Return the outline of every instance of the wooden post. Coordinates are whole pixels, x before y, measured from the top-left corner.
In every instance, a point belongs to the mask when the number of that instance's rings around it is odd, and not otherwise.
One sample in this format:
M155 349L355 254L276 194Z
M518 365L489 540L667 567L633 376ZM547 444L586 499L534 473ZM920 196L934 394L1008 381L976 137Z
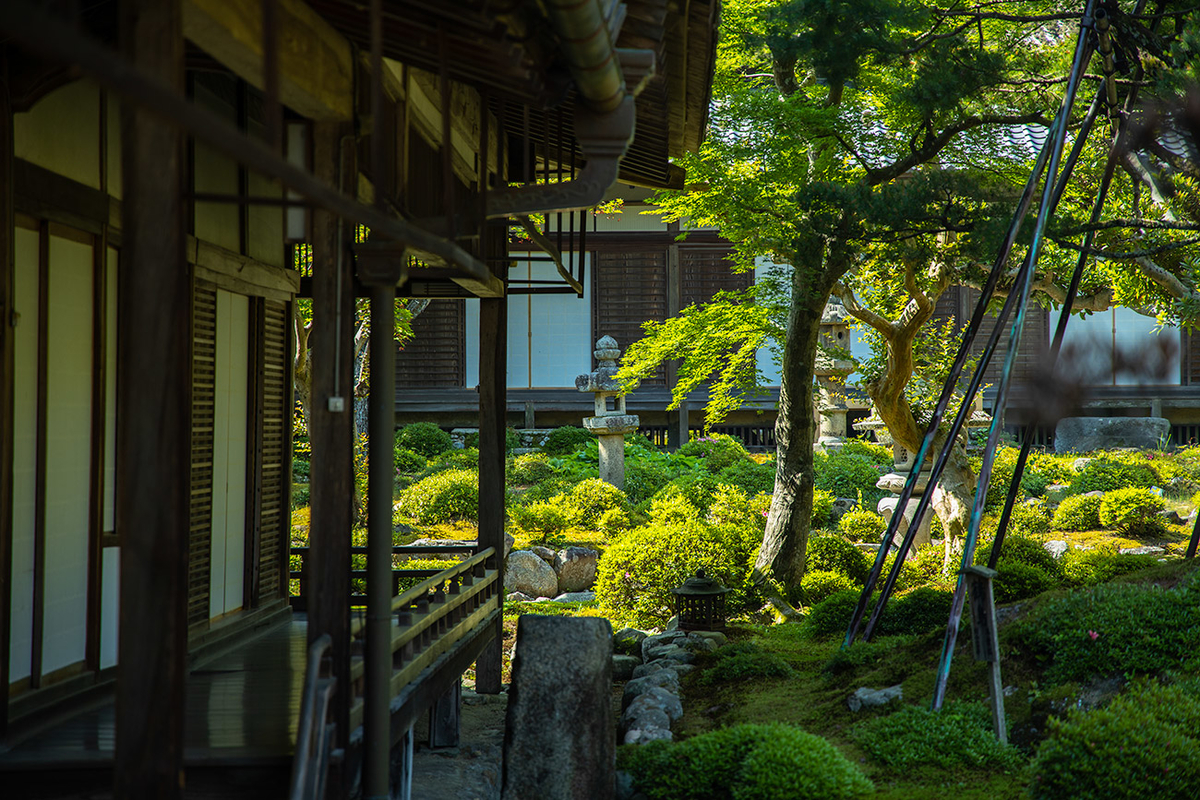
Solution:
M479 423L479 511L478 544L480 548L496 547L499 573L496 588L502 604L504 595L503 578L505 446L507 298L480 298L480 350L479 373L480 410ZM476 664L476 692L494 694L501 691L501 662L502 630L498 619L496 637L481 653Z
M348 745L352 683L350 676L350 544L353 513L353 392L354 308L352 268L337 216L321 208L312 209L313 285L312 376L309 428L312 453L310 479L310 550L304 562L309 644L327 632L332 637L332 676L336 677L333 712L339 748ZM336 186L343 149L339 145L344 129L338 123L318 122L314 124L314 170L317 177ZM352 168L342 174L355 174Z
M12 510L12 487L14 371L13 306L14 280L13 149L13 126L8 85L8 57L0 54L0 509ZM0 609L6 609L0 615L0 687L8 687L10 658L12 518L10 510L0 514ZM6 731L8 712L8 693L6 689L0 699L0 736Z
M458 747L460 740L461 678L450 690L433 701L429 713L429 744L431 748L448 747Z
M1004 713L1004 698L1000 670L1000 657L993 591L993 579L999 574L994 570L980 566L969 566L964 571L972 622L972 639L975 660L990 662L989 694L996 737L1003 744L1007 743L1006 723Z
M176 127L128 101L122 107L123 155L123 265L120 271L118 448L116 488L117 530L122 542L120 594L119 673L115 703L116 741L113 794L118 797L182 798L187 640L187 588L190 470L190 284L185 252L183 138ZM123 53L138 70L154 75L182 93L184 80L183 41L179 0L129 0L120 5L120 37Z

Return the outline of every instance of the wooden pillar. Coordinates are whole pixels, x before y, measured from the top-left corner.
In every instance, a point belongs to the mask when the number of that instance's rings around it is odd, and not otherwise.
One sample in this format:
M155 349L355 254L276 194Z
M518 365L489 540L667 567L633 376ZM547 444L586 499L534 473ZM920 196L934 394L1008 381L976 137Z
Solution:
M14 271L13 161L12 116L8 86L8 61L6 55L0 55L0 510L0 573L0 635L0 717L0 736L7 728L10 649L11 599L13 413L14 393L13 295L15 278Z
M480 404L479 425L479 511L478 544L480 548L496 547L499 572L497 590L502 603L504 594L503 577L505 449L507 322L507 298L480 298L479 381ZM476 690L481 693L497 694L501 689L501 660L502 632L498 618L496 637L481 653L476 664Z
M309 643L328 632L333 640L331 673L336 679L333 715L340 748L348 744L351 697L350 676L350 543L353 514L353 387L354 307L352 266L336 215L316 207L312 212L313 269L311 398L309 413L309 429L311 446L309 555L305 561ZM334 186L343 149L339 145L344 128L337 123L319 122L314 125L314 170L316 177ZM341 174L354 174L352 165Z
M117 498L117 529L122 541L120 595L119 669L115 713L117 731L113 794L118 797L182 798L187 638L186 604L190 485L190 285L185 253L183 138L179 130L149 111L126 102L122 108L124 198L122 223L125 262L120 272ZM152 74L182 93L184 72L181 12L178 0L126 0L120 7L120 36L123 53L141 72Z
M668 317L676 317L682 309L682 288L680 254L679 244L672 242L667 249L667 309ZM684 401L677 410L667 414L667 439L668 449L675 450L688 442L689 421L688 406ZM673 391L678 379L678 360L667 361L666 374L668 389ZM678 222L671 224L670 230L678 231ZM633 343L622 343L626 347Z

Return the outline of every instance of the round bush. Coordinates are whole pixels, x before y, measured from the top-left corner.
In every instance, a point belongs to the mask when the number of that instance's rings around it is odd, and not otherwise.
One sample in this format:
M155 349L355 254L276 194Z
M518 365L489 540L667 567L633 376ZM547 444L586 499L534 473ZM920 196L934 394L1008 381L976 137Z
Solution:
M876 787L837 748L822 738L781 723L737 725L698 735L680 742L653 742L623 751L620 767L631 772L636 789L652 800L711 800L716 797L737 800L848 800L872 794Z
M867 502L880 496L880 492L875 485L881 474L877 464L864 455L842 451L815 460L815 487L830 492L837 498L856 498L860 491Z
M402 492L400 502L403 510L414 517L420 524L435 524L458 519L474 521L478 519L478 476L475 471L463 469L449 469L434 474L410 486Z
M821 638L844 635L862 593L858 590L844 590L836 593L811 608L806 618L806 622L814 635ZM868 613L873 604L868 609Z
M402 447L395 449L395 464L397 472L409 474L420 472L427 466L427 459L415 451Z
M739 461L721 470L717 476L719 483L736 486L750 496L763 492L773 492L775 479L775 468L773 464L759 464L748 458Z
M1002 561L998 565L998 575L992 584L996 603L1008 603L1032 597L1055 588L1059 585L1058 579L1043 569L1016 561Z
M1157 565L1157 560L1153 555L1139 554L1121 554L1114 548L1099 548L1091 550L1068 550L1063 557L1064 576L1067 583L1072 586L1092 586L1108 582L1123 575Z
M739 439L730 435L715 434L710 436L690 440L678 449L677 455L702 458L705 468L709 471L715 473L742 461L750 461L749 454Z
M890 468L894 460L894 455L890 447L863 439L849 438L843 444L841 452L845 454L865 457L877 466L886 466Z
M1132 487L1147 488L1157 485L1159 479L1156 472L1148 464L1126 461L1119 461L1108 458L1097 458L1088 463L1071 484L1071 491L1082 494L1092 491L1101 491L1108 492L1116 489Z
M919 587L905 594L892 598L885 607L878 623L877 630L878 635L922 634L932 630L945 629L948 622L953 598L953 592L924 587Z
M1099 529L1101 525L1099 515L1102 496L1077 495L1064 498L1056 510L1050 526L1053 530L1070 531L1090 531Z
M675 477L664 464L656 463L645 460L631 460L627 458L625 473L625 492L630 502L636 505L646 501L654 495Z
M1142 800L1146 798L1200 798L1200 739L1196 733L1200 726L1200 706L1195 685L1134 684L1106 707L1088 711L1071 708L1065 720L1051 718L1048 737L1041 745L1034 763L1030 793L1034 800Z
M397 431L395 441L397 448L406 448L415 452L427 459L431 459L453 448L453 441L450 435L434 424L429 422L417 422L405 426Z
M870 571L870 562L860 549L842 537L835 535L811 536L807 544L806 569L811 571L820 570L832 571L844 575L861 587Z
M707 511L712 501L713 495L719 484L717 476L705 471L690 471L673 479L659 490L652 499L657 500L673 497L681 497L693 506L697 511L702 513Z
M836 498L833 493L820 489L814 489L812 502L811 527L816 528L823 527L828 523L833 504Z
M1145 488L1130 487L1106 492L1102 499L1099 511L1099 517L1102 527L1114 529L1128 536L1149 536L1163 531L1163 520L1156 515L1165 508L1162 498Z
M627 508L628 504L624 492L612 485L597 478L588 478L575 485L563 500L563 505L571 513L574 524L594 528L603 513L610 510Z
M511 511L514 522L523 530L538 534L543 541L557 541L561 539L564 532L571 527L572 515L560 502L537 502L526 506L516 506Z
M887 527L887 523L881 515L865 509L853 509L842 516L839 520L837 525L839 532L852 541L878 543Z
M653 523L668 525L682 525L692 522L700 521L699 510L683 496L678 494L666 494L660 493L651 503L649 514L649 520Z
M570 426L563 426L556 429L550 433L543 446L543 452L552 455L565 455L571 453L579 446L593 441L596 437L588 431L582 428Z
M951 702L937 713L923 706L905 706L888 715L870 718L852 728L851 735L872 759L899 772L921 765L929 765L947 769L990 766L1004 769L1015 768L1024 760L1015 748L998 743L992 731L990 710L981 703Z
M704 670L699 681L703 685L743 681L754 678L784 678L794 676L794 670L778 655L751 643L739 643L720 648L715 652L712 666Z
M1009 563L1018 563L1036 568L1053 577L1062 577L1062 566L1045 548L1039 541L1022 536L1009 535L1004 540L998 565ZM987 566L995 543L990 543L976 552L975 564Z
M837 592L849 590L854 591L854 582L848 577L838 572L826 570L813 570L806 572L801 581L801 594L806 605L814 605L825 600Z
M606 615L638 627L664 624L674 614L675 597L670 590L679 586L699 569L733 590L726 597L727 608L737 608L744 598L744 583L747 573L746 566L730 542L716 529L703 523L695 522L679 526L653 524L626 532L606 550L600 561L595 589L598 602Z
M508 483L518 485L535 485L554 476L556 471L549 463L547 455L540 453L526 453L511 459L506 469L506 478Z
M1049 531L1051 516L1044 502L1031 500L1014 505L1008 527L1008 535L1028 536Z

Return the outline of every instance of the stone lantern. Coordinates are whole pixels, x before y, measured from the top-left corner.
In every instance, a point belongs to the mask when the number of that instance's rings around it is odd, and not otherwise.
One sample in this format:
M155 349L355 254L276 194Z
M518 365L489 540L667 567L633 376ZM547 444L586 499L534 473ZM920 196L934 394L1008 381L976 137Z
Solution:
M599 437L599 476L603 480L623 490L624 478L624 434L638 430L639 418L635 415L627 414L625 398L619 383L615 378L617 367L616 361L620 354L617 342L611 336L603 336L596 343L594 355L598 363L596 371L578 376L575 381L578 391L595 393L595 415L584 419L582 426Z
M892 439L881 419L873 413L869 418L856 423L854 427L859 430L876 431L876 437L883 443L890 443L893 451L893 470L880 478L876 484L877 488L887 490L892 495L883 497L877 505L877 512L890 522L899 502L899 498L914 462L914 455L905 447ZM928 477L933 464L927 459L910 499L903 513L905 529L910 525L921 497L928 488ZM923 516L914 539L914 548L931 544L930 528L933 512L930 506ZM894 544L898 544L904 535L899 529ZM883 442L885 435L889 442Z
M670 589L676 597L676 612L678 616L680 630L696 630L711 631L725 629L725 596L730 590L714 579L706 576L703 569L698 569L695 576L689 578L679 587Z
M818 424L818 444L828 450L840 449L848 433L847 424L847 405L844 394L845 379L856 368L853 361L819 348L813 370L818 386L817 404ZM850 346L849 314L841 303L830 303L826 305L820 325L820 343L823 348L848 351Z

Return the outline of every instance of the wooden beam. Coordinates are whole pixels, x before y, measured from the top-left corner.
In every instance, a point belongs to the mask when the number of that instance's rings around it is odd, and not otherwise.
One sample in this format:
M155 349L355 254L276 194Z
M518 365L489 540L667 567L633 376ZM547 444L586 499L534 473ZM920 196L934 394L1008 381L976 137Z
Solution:
M119 670L115 708L117 734L114 770L114 796L182 798L184 783L183 764L187 638L187 589L190 469L190 285L185 255L184 176L184 139L178 128L127 102L122 107L125 259L120 273L119 314L117 528L122 540L120 595ZM120 39L125 56L137 69L156 76L181 93L184 80L182 19L179 0L129 0L121 4Z
M295 270L267 264L189 235L187 243L187 256L189 263L194 264L196 278L210 281L220 287L238 293L288 302L300 289L300 274Z
M14 331L12 321L15 273L14 260L13 153L13 119L10 100L8 56L0 53L0 509L12 509L13 414L14 394ZM12 513L2 513L0 517L0 608L5 609L0 615L0 736L7 730L10 676L11 584L12 560Z
M308 598L308 636L310 644L326 632L333 638L332 674L337 680L333 714L340 748L347 746L350 722L351 683L350 674L350 534L352 521L353 475L353 398L354 298L351 259L336 216L318 207L312 214L313 277L312 324L312 378L309 428L312 453L310 472L310 551L305 563ZM341 175L354 176L352 147L342 148L339 143L349 128L336 123L320 122L313 125L314 163L317 177L334 186L337 177L339 159L345 157ZM343 411L331 411L329 400L341 397Z
M353 111L353 62L350 44L314 10L300 0L278 0L275 11L275 37L279 76L280 102L304 116L316 120L350 121ZM252 85L264 90L263 48L264 44L263 9L260 0L182 0L185 37Z
M480 300L479 353L479 509L478 544L480 548L495 547L499 563L497 592L502 604L503 596L505 438L507 371L507 298L485 298ZM501 691L501 658L502 636L498 628L495 639L481 652L476 664L476 688L478 692L495 694Z

